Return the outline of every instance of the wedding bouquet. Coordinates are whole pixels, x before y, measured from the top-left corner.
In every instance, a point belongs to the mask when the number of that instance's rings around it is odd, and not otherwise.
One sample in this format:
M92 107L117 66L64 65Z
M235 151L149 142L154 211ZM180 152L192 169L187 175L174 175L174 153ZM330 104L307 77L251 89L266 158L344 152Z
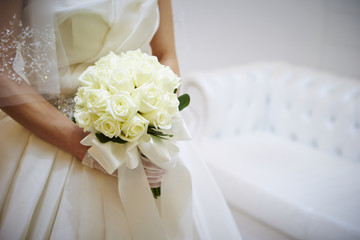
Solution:
M181 119L179 112L189 104L190 98L186 93L178 98L176 93L180 83L180 79L170 68L159 63L156 57L145 54L138 49L117 55L112 52L98 60L94 65L87 68L81 75L79 79L81 85L78 89L75 99L75 110L74 114L75 122L86 131L90 131L92 135L90 142L94 145L96 140L103 144L110 142L122 145L120 151L126 155L134 146L140 149L146 157L148 150L149 142L152 142L151 148L160 148L164 146L163 141L180 140L176 136L178 129L177 125ZM128 160L118 159L114 166L112 156L108 157L106 151L92 151L94 157L107 172L111 173L125 161L129 168L137 167L139 159L128 154ZM153 188L152 191L155 198L160 197L160 188ZM154 154L149 153L147 157L154 158ZM159 151L156 149L150 150L150 152ZM167 151L164 156L169 156Z

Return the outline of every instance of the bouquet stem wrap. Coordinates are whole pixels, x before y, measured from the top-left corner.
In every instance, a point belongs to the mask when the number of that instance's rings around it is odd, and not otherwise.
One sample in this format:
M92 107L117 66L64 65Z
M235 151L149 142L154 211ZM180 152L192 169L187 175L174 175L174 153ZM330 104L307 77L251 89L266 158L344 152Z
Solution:
M134 239L188 239L192 237L187 235L192 233L192 197L191 180L189 172L177 155L179 149L173 141L165 140L145 134L139 141L120 144L112 142L102 143L98 140L94 133L92 133L82 140L82 144L90 147L88 151L91 156L110 174L118 169L118 187L119 195L127 217L131 233ZM150 159L157 165L167 170L167 174L164 175L161 185L162 192L161 199L155 200L152 193L141 161L141 158L138 147L144 155ZM190 138L184 123L180 117L174 122L173 129L177 133L174 140L185 140Z

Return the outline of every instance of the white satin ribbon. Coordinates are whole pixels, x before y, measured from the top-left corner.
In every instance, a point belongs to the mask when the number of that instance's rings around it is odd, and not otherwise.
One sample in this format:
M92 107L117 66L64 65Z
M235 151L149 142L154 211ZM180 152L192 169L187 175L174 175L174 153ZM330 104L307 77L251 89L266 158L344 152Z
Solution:
M192 200L191 179L189 171L178 157L179 148L170 140L165 140L147 135L141 138L138 142L121 144L112 142L100 143L93 132L81 141L82 145L91 146L88 153L111 175L117 168L118 172L118 187L119 193L129 225L130 231L133 239L137 240L144 239L192 239ZM156 165L169 171L164 176L161 187L162 189L161 198L156 201L160 201L159 209L154 199L141 162L140 154L137 148ZM182 139L186 140L191 138L182 119L177 119L172 126L179 134L176 140ZM184 129L180 136L180 129Z
M179 115L174 118L172 128L169 130L162 132L173 135L169 140L165 140L155 137L151 137L150 135L146 134L136 142L128 142L124 144L112 143L114 142L100 143L94 133L90 134L81 141L81 144L87 146L91 146L88 152L109 174L111 174L126 162L128 168L133 169L137 167L141 159L136 147L138 147L144 155L150 159L155 164L160 167L168 170L174 167L176 163L173 158L179 151L178 147L174 144L174 141L183 140L190 140L191 138L190 134L182 118Z
M139 162L140 156L137 147L137 143L133 143L129 142L125 144L121 144L112 142L102 143L98 140L94 133L91 133L82 140L81 143L86 146L92 146L88 149L88 153L110 174L111 174L125 163L129 169L133 169L137 167Z

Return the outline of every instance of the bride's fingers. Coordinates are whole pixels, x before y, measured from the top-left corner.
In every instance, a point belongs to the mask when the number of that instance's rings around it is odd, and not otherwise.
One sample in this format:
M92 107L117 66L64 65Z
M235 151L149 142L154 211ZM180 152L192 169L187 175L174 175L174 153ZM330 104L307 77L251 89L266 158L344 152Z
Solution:
M145 173L147 177L147 179L151 188L156 188L161 187L162 176L168 172L166 170L161 168L154 164L151 160L141 153L141 158Z
M161 187L161 181L154 181L156 182L149 181L149 185L152 189L153 188Z
M155 178L149 177L151 178L148 178L149 183L157 183L161 182L162 179L160 178Z
M166 175L166 170L158 171L153 171L146 169L144 169L147 176L160 177L164 175L165 173Z
M162 176L167 173L167 171L157 166L153 163L146 157L143 155L141 155L141 158L146 176L151 187L160 187L162 179ZM83 158L82 163L88 167L96 169L106 174L108 174L104 168L95 160L91 157L91 155L87 153L85 157ZM117 169L111 176L117 177L118 175Z
M141 154L141 159L144 167L154 168L157 169L161 169L161 168L154 164L151 160L146 157L142 155Z
M93 169L94 168L101 171L102 172L106 174L111 175L111 176L116 177L118 176L118 172L117 170L115 171L111 174L110 174L107 172L106 171L97 161L94 161L93 165Z
M161 182L159 183L153 184L149 184L151 188L156 188L161 187Z
M100 171L106 174L116 177L118 176L118 172L117 170L113 173L111 174L107 173L105 169L88 153L86 153L86 154L82 160L82 164L90 168L92 168Z
M167 173L166 172L166 170L159 167L146 158L146 159L145 161L143 157L142 160L142 161L144 169L149 171L160 172L163 174Z

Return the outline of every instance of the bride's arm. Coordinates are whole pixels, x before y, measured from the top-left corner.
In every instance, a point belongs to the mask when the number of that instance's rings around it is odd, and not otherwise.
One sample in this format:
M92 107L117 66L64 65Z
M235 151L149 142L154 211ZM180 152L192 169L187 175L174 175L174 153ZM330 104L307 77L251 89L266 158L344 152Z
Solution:
M171 0L158 0L158 3L160 15L160 22L159 27L156 33L151 42L152 51L154 55L158 57L159 60L162 64L170 66L173 71L179 76L179 69L178 62L176 54L174 35L173 18L172 11Z
M14 81L8 79L6 71L0 75L0 105L2 110L19 123L32 132L46 141L67 151L74 155L80 159L84 156L88 148L80 144L81 139L87 135L82 130L69 119L64 116L55 108L23 81L20 84ZM21 16L22 1L18 0L14 1L9 0L0 2L0 30L7 29L10 20L14 15ZM7 59L0 59L6 62L10 61Z
M80 159L82 159L88 148L80 144L80 142L87 134L69 119L60 113L60 112L37 93L23 95L23 93L18 90L17 86L12 87L13 83L8 79L1 77L0 84L1 92L5 90L15 95L20 94L20 95L14 97L18 99L21 98L25 103L1 107L1 109L16 121L35 134L44 140L52 144L65 150ZM8 98L0 98L0 104L4 105L8 102ZM31 87L25 86L24 87L30 88Z

